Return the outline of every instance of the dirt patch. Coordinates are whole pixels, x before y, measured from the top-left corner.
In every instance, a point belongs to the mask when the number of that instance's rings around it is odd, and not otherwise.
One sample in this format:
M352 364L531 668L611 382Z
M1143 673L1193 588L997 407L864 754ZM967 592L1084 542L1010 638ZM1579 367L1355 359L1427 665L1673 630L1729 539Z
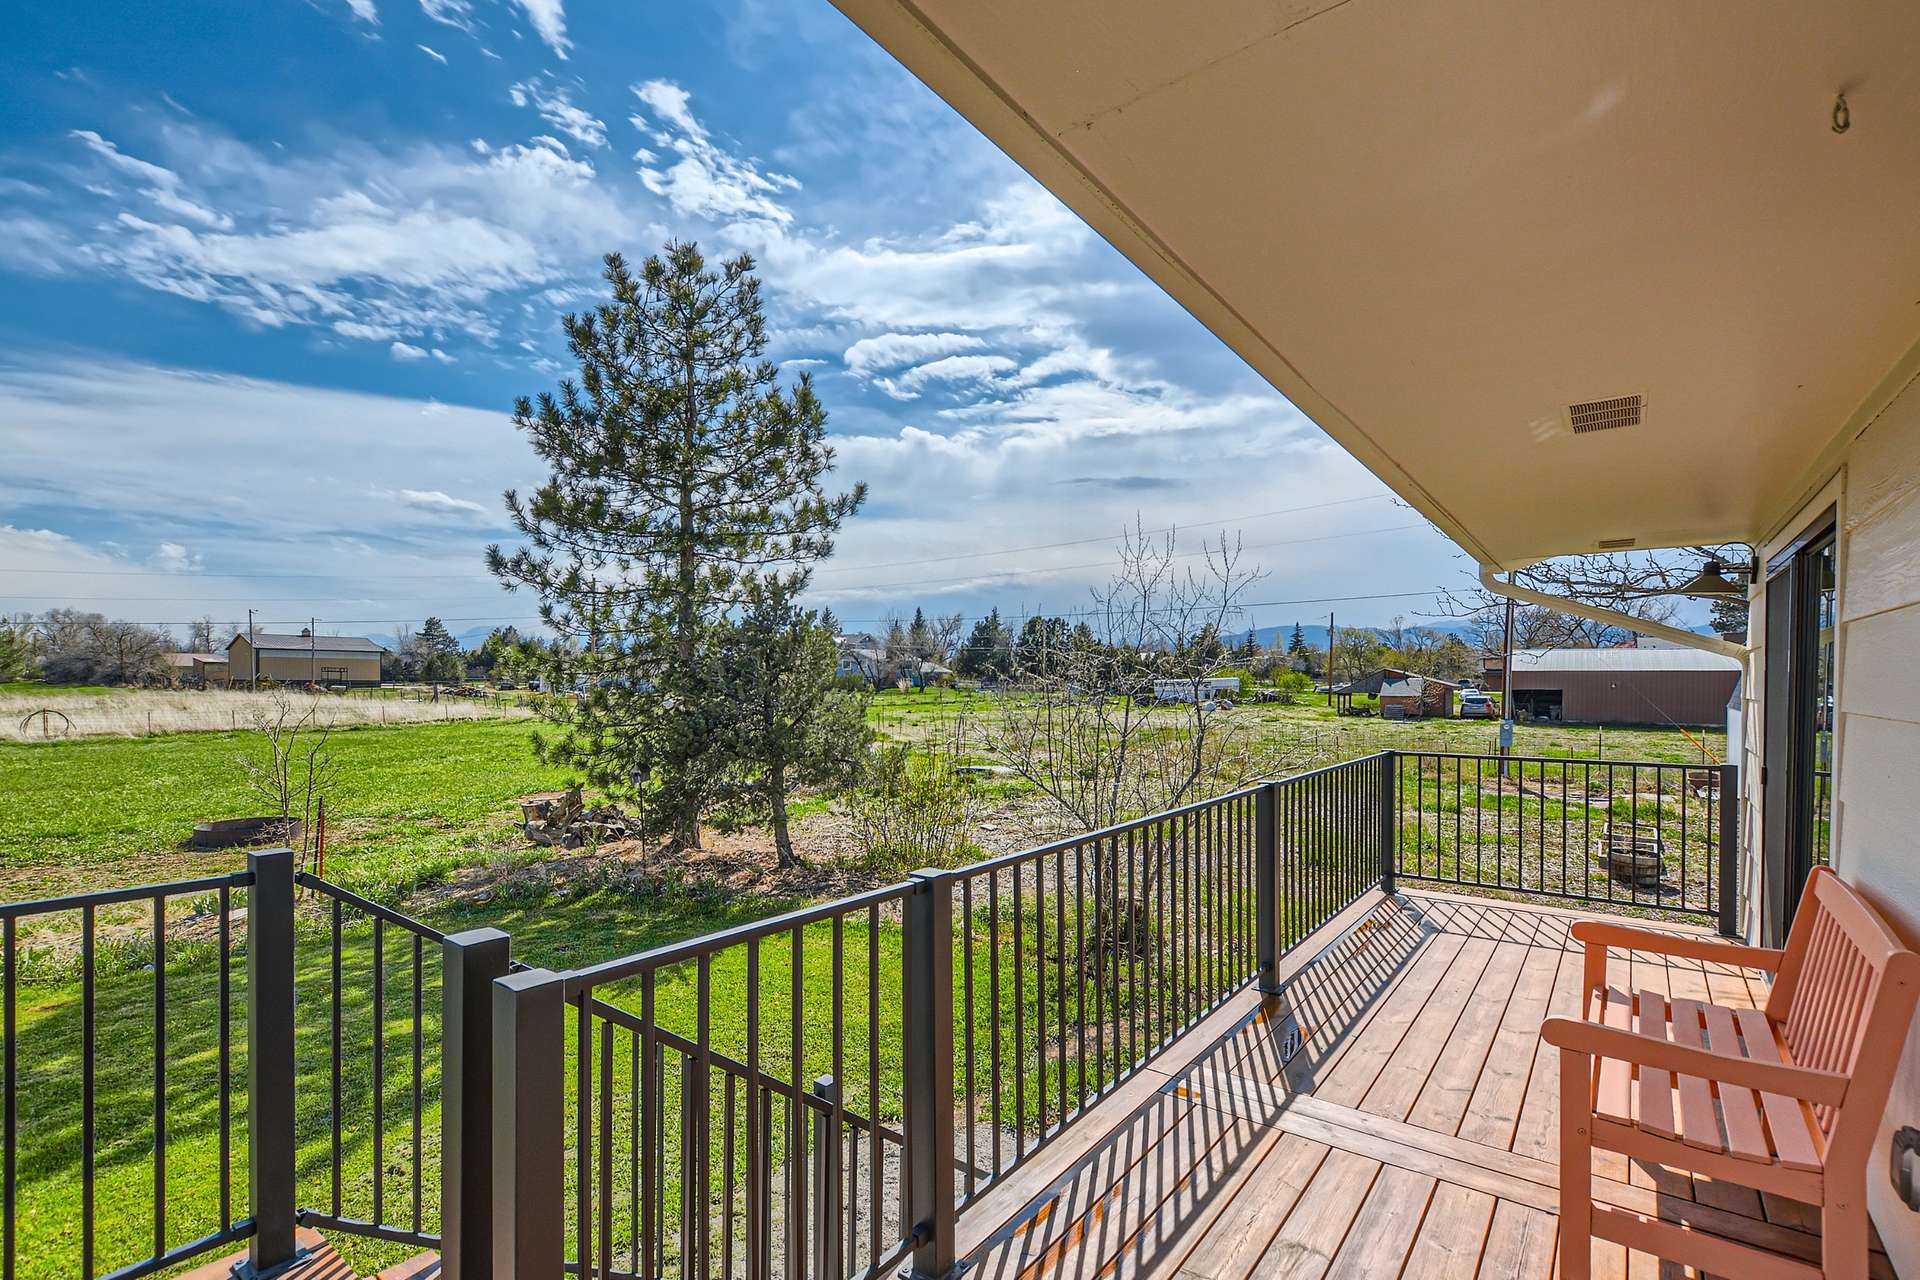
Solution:
M759 828L730 832L705 829L701 849L675 851L663 839L623 840L577 850L555 851L553 855L527 864L507 861L461 869L443 883L424 888L410 898L407 909L418 915L451 906L484 904L497 896L570 896L606 888L642 896L669 891L819 900L855 894L900 879L904 869L869 865L844 813L832 810L795 819L790 829L800 866L780 868L771 831ZM975 840L985 856L1030 847L1049 838L1048 813L1033 799L1009 800L984 811L975 828Z

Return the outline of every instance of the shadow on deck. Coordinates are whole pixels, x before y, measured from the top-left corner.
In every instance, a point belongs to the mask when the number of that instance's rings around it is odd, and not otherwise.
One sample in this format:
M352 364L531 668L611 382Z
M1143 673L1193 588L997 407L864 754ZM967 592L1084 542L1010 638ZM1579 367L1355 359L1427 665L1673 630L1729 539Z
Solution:
M1153 1277L1235 1280L1251 1276L1479 1277L1550 1280L1557 1236L1556 1071L1537 1030L1546 1017L1579 1009L1580 955L1568 932L1580 913L1422 892L1365 899L1283 962L1281 996L1244 992L1092 1111L1046 1153L972 1206L959 1224L968 1280L1034 1280ZM1818 1261L1818 1213L1800 1203L1608 1155L1596 1163L1596 1194L1605 1201ZM1691 996L1737 1007L1764 1003L1762 976L1733 966L1637 954L1616 959L1622 988ZM1596 1276L1683 1276L1693 1272L1596 1240ZM1875 1276L1892 1276L1883 1254L1874 1255Z

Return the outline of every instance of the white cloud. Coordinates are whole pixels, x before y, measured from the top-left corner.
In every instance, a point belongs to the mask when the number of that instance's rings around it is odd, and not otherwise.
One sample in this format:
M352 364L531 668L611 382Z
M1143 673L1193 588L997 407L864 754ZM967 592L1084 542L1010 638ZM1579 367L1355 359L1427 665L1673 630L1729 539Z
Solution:
M429 353L426 349L396 340L390 345L390 353L396 360L407 361L415 361L427 359Z
M510 99L516 106L531 107L550 125L587 146L596 148L604 146L607 140L605 123L573 103L568 90L563 86L545 84L537 78L512 85L509 90Z
M355 18L360 21L377 25L379 21L374 0L346 0L347 5Z
M202 557L189 552L185 546L176 542L167 541L160 543L151 559L152 566L164 572L177 573L197 571L202 565Z
M956 333L886 333L860 339L845 349L843 359L849 372L864 378L875 372L898 368L945 355L979 350L986 345L978 336Z
M427 511L487 515L491 514L488 508L478 502L457 498L438 490L400 489L397 494L398 498L410 506Z
M565 59L572 44L567 35L562 0L514 0L515 5L523 11L537 34L560 58Z
M30 256L16 244L0 251L41 273L85 269L118 272L149 288L221 306L263 327L324 324L345 336L383 341L449 331L492 342L498 320L489 300L502 291L573 283L589 275L604 246L631 241L643 231L628 203L598 184L593 166L550 137L501 146L475 140L465 152L424 146L392 153L359 144L327 157L291 160L267 155L197 124L172 125L161 139L180 172L202 173L208 189L189 191L175 170L125 153L94 131L74 135L156 209L121 208L109 219L76 219L60 229L42 219L23 231L42 250Z
M442 65L448 65L448 60L446 56L431 47L424 44L417 44L416 47L425 54Z
M542 472L506 414L456 405L121 363L40 359L31 368L0 365L0 454L9 458L9 482L0 492L0 550L0 594L33 611L64 603L141 620L184 620L206 612L225 622L258 603L267 622L317 615L341 619L531 614L529 602L503 596L480 562L484 543L507 532L495 494L536 481ZM223 582L221 573L296 574ZM379 491L369 487L369 458L378 458ZM113 552L109 538L142 551ZM104 577L98 570L129 571L130 577ZM175 543L182 552L144 551ZM160 572L192 564L194 572Z
M180 177L169 169L121 152L116 145L93 130L76 130L73 134L112 168L145 182L139 193L164 211L183 217L201 226L223 231L232 229L233 223L230 217L202 205L182 194Z
M1018 367L1017 362L1007 357L996 355L954 355L911 368L899 377L899 384L909 390L921 388L931 382L991 382Z
M433 21L465 31L472 31L472 10L469 0L420 0L420 6L424 14Z
M643 147L636 153L641 179L649 190L667 199L677 213L723 221L734 219L762 219L775 224L791 223L794 214L778 198L781 193L800 189L797 178L763 170L752 159L740 157L715 143L690 110L690 94L674 82L653 79L632 86L632 92L653 115L635 114L629 122L675 158L666 162L651 148Z

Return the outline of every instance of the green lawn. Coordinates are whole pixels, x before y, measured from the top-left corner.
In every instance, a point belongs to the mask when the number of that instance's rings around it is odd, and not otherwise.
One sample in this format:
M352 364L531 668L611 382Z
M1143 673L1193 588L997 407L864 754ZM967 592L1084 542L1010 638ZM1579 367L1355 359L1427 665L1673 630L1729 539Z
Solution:
M0 695L41 696L55 697L77 695L107 695L125 693L126 689L109 686L78 684L52 684L37 680L0 681Z
M248 793L238 756L259 750L258 736L244 732L183 734L137 740L100 738L41 744L0 744L0 897L13 899L90 887L182 878L240 866L244 854L195 852L181 848L198 820L261 812L261 801ZM532 723L508 720L341 730L330 741L341 775L327 795L330 829L328 877L359 892L391 898L464 864L513 854L524 844L507 825L514 796L560 784L563 776L534 762L529 746Z

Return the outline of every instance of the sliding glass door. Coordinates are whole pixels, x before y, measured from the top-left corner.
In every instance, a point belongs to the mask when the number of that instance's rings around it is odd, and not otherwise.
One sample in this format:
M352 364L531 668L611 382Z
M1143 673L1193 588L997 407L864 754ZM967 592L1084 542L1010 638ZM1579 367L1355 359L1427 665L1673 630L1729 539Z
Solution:
M1830 511L1767 565L1765 636L1764 751L1762 782L1762 829L1765 872L1760 924L1763 945L1780 945L1812 868L1827 863L1831 850L1832 765L1836 710L1834 696L1837 567L1833 517Z

